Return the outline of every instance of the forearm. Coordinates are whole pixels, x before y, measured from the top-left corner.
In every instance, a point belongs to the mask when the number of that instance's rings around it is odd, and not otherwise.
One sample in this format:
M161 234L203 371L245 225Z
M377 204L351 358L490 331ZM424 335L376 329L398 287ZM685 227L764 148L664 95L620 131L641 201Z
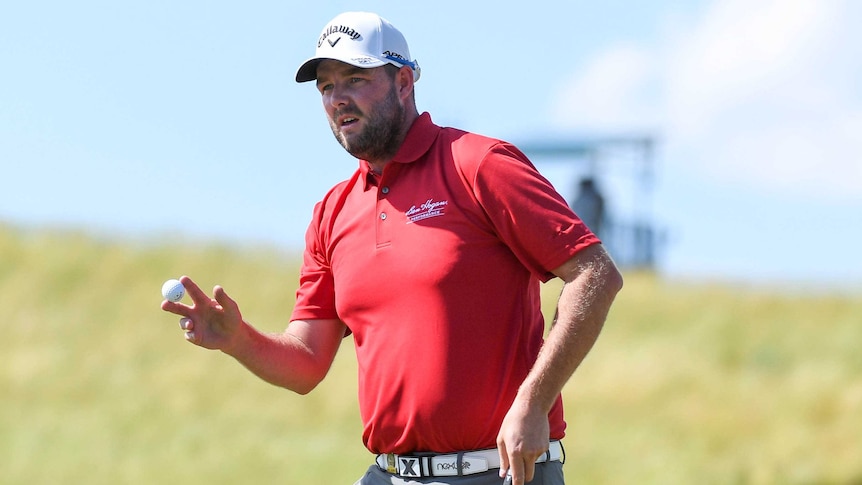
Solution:
M521 385L514 401L501 426L497 441L500 452L502 470L511 470L515 484L532 479L535 459L547 450L550 430L548 415L564 386L594 345L616 294L622 286L622 277L602 247L597 245L586 248L553 272L566 282L560 296L554 323L534 365Z
M622 278L610 259L601 247L591 248L593 255L586 255L574 265L560 270L560 276L567 280L560 295L553 325L531 371L519 389L518 398L538 407L544 414L548 412L566 383L583 361L594 345L602 329L612 303L622 284Z
M255 375L272 384L303 394L310 392L325 376L331 365L343 332L336 337L329 338L307 333L310 325L306 322L294 322L285 332L278 334L263 333L244 322L235 344L223 352L232 356ZM321 326L334 324L323 322Z

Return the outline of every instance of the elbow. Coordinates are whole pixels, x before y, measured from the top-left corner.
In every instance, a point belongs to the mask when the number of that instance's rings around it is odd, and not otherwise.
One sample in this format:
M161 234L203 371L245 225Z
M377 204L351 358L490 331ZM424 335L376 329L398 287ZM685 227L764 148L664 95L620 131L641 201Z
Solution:
M296 386L292 388L292 391L298 394L303 396L309 394L315 387L316 389L316 384L312 384L310 385Z
M614 265L609 273L607 277L607 286L609 291L615 295L623 288L624 284L624 279L621 273L618 268Z
M313 381L307 381L295 383L291 385L286 387L292 391L300 395L306 395L315 389L320 382L320 380L315 380Z
M322 372L317 371L308 375L301 379L295 381L284 387L300 395L307 395L317 387L327 374L326 370Z
M593 280L597 286L604 293L612 298L623 288L624 282L623 275L617 266L607 253L602 251L594 261L590 268Z

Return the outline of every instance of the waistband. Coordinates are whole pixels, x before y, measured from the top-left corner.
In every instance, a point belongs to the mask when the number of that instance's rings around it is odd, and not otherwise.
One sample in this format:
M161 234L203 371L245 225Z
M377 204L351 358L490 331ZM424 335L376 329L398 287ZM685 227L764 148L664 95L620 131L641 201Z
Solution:
M401 477L414 478L470 475L500 468L500 460L497 447L489 449L469 451L447 454L427 454L423 453L411 455L381 454L376 456L376 464L382 470ZM550 442L548 450L535 461L541 463L551 461L564 461L565 453L561 441L556 440Z

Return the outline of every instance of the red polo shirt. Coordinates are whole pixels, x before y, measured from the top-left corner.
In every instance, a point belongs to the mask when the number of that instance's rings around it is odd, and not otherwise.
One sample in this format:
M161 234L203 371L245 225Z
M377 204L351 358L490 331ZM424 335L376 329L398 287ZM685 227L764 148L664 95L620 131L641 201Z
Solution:
M364 160L350 179L335 186L316 207L307 234L303 268L292 320L340 318L353 333L359 367L359 400L366 447L373 453L446 452L494 447L500 425L543 342L544 322L540 307L539 282L554 277L550 270L562 265L580 249L599 242L519 150L506 142L435 125L426 112L415 122L392 163L387 164L381 176L373 174ZM552 439L562 438L566 427L559 397L549 416Z

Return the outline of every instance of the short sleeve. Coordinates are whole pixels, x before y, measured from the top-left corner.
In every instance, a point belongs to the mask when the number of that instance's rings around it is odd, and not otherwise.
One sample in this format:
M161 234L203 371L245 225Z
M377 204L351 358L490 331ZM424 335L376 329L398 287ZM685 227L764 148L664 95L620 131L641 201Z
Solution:
M582 249L601 242L575 214L564 199L546 178L542 176L526 156L511 144L502 142L492 145L475 169L473 185L475 195L490 219L499 237L525 266L544 282L555 276L550 272L560 266Z

